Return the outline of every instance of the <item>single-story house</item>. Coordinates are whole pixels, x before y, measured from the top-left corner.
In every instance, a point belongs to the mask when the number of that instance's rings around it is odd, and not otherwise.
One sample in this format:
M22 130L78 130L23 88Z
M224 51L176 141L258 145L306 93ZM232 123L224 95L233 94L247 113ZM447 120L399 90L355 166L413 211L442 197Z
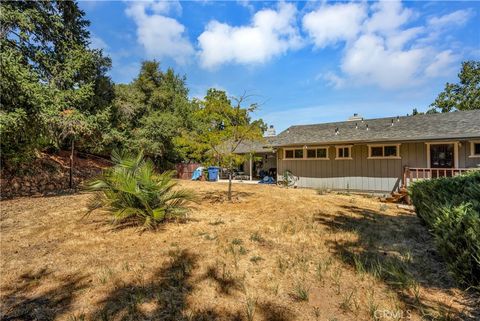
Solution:
M306 187L383 193L396 191L409 184L412 180L456 175L467 170L480 169L480 110L433 114L429 114L371 119L364 119L356 115L347 121L308 125L292 126L274 137L269 137L262 143L243 144L238 153L253 153L265 159L263 167L276 168L277 179L281 179L283 173L288 170L298 178L297 186ZM249 161L245 166L252 179L254 175L253 161Z

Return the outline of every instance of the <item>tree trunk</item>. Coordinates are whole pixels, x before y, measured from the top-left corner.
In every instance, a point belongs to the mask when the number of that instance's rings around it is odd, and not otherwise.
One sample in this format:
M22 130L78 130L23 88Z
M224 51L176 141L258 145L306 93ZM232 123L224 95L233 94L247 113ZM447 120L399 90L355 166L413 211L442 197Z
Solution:
M229 177L228 192L227 197L229 202L230 200L231 202L232 196L232 172L230 169L229 173Z
M72 138L71 143L71 150L70 161L69 178L69 186L71 190L73 187L73 166L74 148L74 138Z

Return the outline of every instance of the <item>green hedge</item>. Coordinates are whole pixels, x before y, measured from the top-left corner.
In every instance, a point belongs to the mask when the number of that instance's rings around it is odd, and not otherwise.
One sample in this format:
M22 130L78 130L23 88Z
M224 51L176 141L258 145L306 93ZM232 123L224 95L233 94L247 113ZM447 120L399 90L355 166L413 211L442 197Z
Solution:
M417 214L425 223L433 233L439 251L446 261L450 270L459 282L465 286L480 289L480 171L473 171L467 174L451 178L440 178L415 182L410 188L409 193Z

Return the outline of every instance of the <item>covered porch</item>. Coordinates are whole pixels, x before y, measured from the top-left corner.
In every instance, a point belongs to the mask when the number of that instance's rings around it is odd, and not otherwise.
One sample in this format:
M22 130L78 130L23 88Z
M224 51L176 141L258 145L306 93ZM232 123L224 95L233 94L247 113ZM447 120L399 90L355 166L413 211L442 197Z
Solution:
M261 153L253 153L249 155L248 159L245 163L241 165L239 169L243 174L243 179L247 179L251 181L256 180L262 180L265 176L269 176L275 179L277 170L276 153L272 152L263 152Z
M406 188L417 180L432 179L444 177L453 177L469 171L480 170L479 156L475 150L478 146L478 141L431 141L425 143L425 154L426 160L425 167L419 164L416 166L409 166L407 163L403 168L402 187Z
M271 137L266 137L258 142L245 142L237 149L237 153L246 156L246 161L238 167L234 180L247 181L258 182L266 176L272 177L275 181L277 172L277 152L270 145Z

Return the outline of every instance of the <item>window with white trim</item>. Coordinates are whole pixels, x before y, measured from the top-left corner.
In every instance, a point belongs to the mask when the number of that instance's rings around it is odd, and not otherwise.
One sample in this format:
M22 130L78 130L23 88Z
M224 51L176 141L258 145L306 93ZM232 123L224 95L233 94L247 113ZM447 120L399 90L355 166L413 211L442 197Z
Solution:
M368 158L400 158L400 145L396 144L397 145L369 145L369 154Z
M317 148L308 148L306 151L306 158L309 159L328 159L328 148L326 147L321 147Z
M298 149L285 149L284 154L284 159L303 159L304 151L304 150L300 148Z
M470 157L480 157L480 141L471 141L470 144Z
M353 146L336 146L336 159L340 160L343 159L352 159L351 154L351 147Z

